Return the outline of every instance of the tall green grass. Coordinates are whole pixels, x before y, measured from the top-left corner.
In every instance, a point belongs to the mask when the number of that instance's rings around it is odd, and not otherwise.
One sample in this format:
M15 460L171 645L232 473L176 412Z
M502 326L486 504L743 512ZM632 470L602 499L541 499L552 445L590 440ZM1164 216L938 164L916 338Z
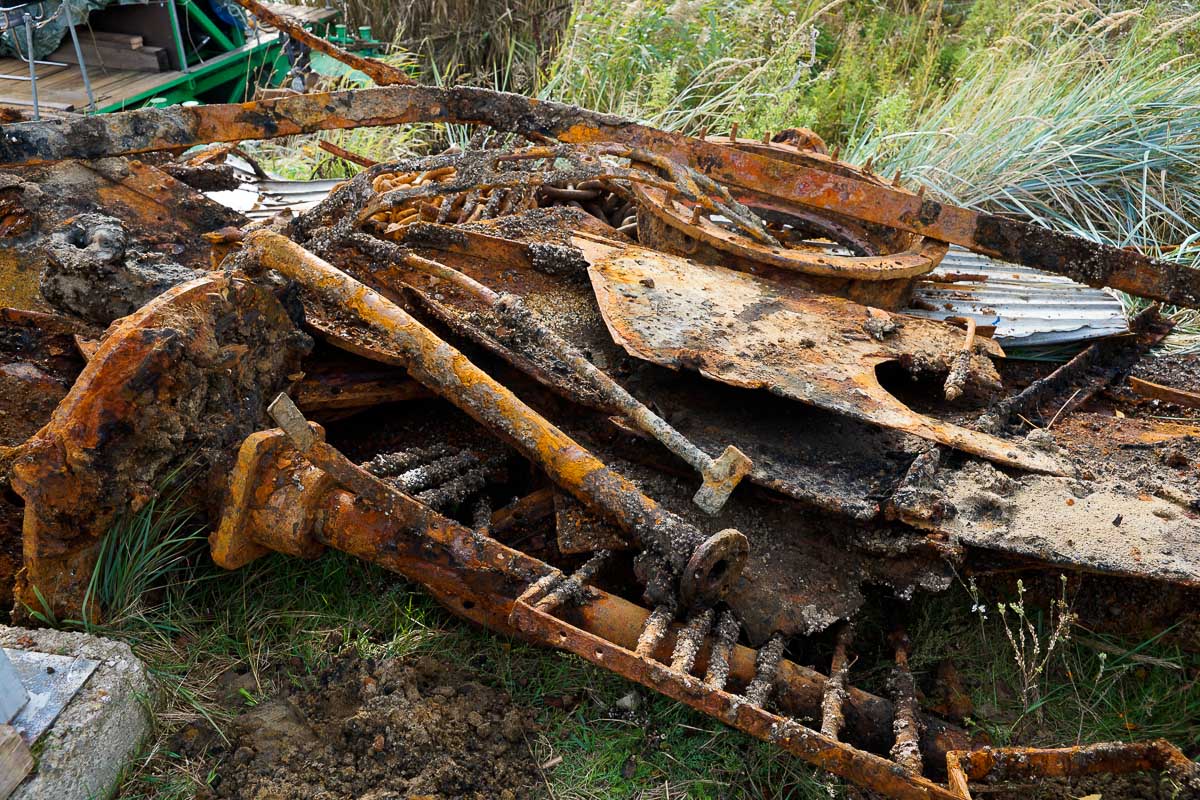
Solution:
M645 0L633 4L587 0L579 3L542 94L688 131L728 131L735 122L744 135L756 136L785 127L811 126L853 163L872 161L881 174L901 173L909 185L921 184L934 196L966 206L1007 214L1118 246L1130 246L1189 267L1200 267L1200 14L1193 5L1153 1L1133 7L1074 0L888 3L841 0L785 6L766 0L735 4L706 0ZM1177 328L1166 350L1200 351L1200 321L1196 312L1173 310ZM819 31L814 59L810 30Z
M83 626L97 632L120 627L133 620L159 619L167 593L182 583L196 577L189 568L196 562L193 557L205 552L207 526L202 516L187 500L190 482L182 470L177 470L164 479L154 496L139 510L122 513L102 540L96 562L83 599Z

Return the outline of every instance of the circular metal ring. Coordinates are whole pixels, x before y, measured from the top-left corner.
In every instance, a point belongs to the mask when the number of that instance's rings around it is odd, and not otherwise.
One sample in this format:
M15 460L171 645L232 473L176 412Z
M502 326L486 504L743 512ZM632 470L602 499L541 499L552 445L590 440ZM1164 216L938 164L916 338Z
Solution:
M749 544L745 536L735 529L725 529L710 537L699 545L692 554L680 578L680 596L685 605L696 603L710 604L720 599L740 578L749 554Z
M668 195L665 190L636 183L634 189L642 209L658 221L689 239L700 242L729 255L767 266L813 276L861 281L890 281L911 279L931 271L943 258L948 248L947 244L900 231L867 224L845 215L797 206L751 190L730 189L734 197L766 220L790 225L793 229L831 240L851 250L855 255L838 254L826 248L790 247L782 241L776 246L761 244L715 221L694 204ZM882 184L878 178L819 153L798 149L785 144L742 140L709 139L715 142L761 155Z

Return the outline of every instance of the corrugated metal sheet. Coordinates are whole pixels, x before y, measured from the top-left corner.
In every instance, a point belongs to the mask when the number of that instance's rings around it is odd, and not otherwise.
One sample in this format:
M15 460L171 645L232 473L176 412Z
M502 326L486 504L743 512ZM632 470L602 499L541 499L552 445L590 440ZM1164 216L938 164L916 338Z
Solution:
M290 209L295 214L301 213L325 198L341 180L323 180L301 181L277 179L258 179L249 165L234 155L226 160L240 172L245 183L242 188L228 191L208 192L207 196L217 202L242 213L253 220L268 218L279 212Z
M1123 307L1114 293L1081 285L1062 276L996 260L953 245L941 265L916 286L913 306L905 311L926 318L973 317L979 325L996 327L994 338L1006 347L1063 344L1114 335L1128 330ZM288 209L300 214L321 200L340 182L335 180L294 181L256 179L248 165L231 159L246 175L247 184L240 190L208 193L211 198L258 220ZM821 242L832 251L845 252L839 247Z
M1128 328L1122 304L1110 291L1083 286L1065 277L993 259L953 246L943 262L916 287L914 307L907 313L932 318L973 317L979 325L996 326L995 338L1005 347L1056 344L1093 339L1125 332Z

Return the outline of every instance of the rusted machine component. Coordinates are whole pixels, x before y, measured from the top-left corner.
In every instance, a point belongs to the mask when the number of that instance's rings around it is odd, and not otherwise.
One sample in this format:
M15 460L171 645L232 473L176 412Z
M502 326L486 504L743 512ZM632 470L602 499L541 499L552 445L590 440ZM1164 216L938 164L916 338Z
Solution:
M798 236L785 237L773 245L749 241L699 210L661 192L639 187L639 242L657 249L710 263L718 263L815 290L837 294L862 303L889 310L902 308L909 300L915 280L935 268L947 250L946 245L915 236L916 243L899 250L879 253L880 247L864 233L827 223L823 214L804 214L804 231L810 236L851 242L858 251L878 255L838 254L831 245L810 244ZM745 197L746 205L773 222L769 229L773 231L786 223L790 233L793 222L799 223L798 214L766 209Z
M807 165L796 164L647 127L620 118L490 90L464 87L441 89L418 86L389 86L373 89L304 95L230 106L209 105L192 108L150 109L76 119L7 125L0 147L0 164L29 165L68 159L92 159L216 142L269 138L334 129L419 122L478 123L532 137L554 138L570 143L616 142L701 168L707 176L727 186L743 187L803 206L839 213L964 247L997 258L1063 274L1093 286L1107 286L1147 298L1190 307L1200 306L1200 271L1157 261L1137 252L1091 242L1015 220L968 210Z
M888 791L894 797L957 797L926 779L897 772L890 762L847 744L829 740L763 708L767 702L799 712L805 697L820 699L820 681L782 657L784 639L777 636L759 653L736 645L736 622L723 614L715 638L709 635L715 617L711 610L698 611L684 627L671 627L672 612L662 609L650 615L591 584L610 556L602 551L570 576L443 517L358 468L322 441L320 429L309 426L283 398L272 409L286 430L255 433L244 442L232 479L231 500L212 539L214 557L225 566L237 566L272 549L310 557L327 545L367 558L425 583L456 612L502 629L511 626L541 642L567 649L678 698L864 786ZM923 744L934 759L944 759L948 750L965 741L961 732L930 718ZM852 691L847 697L851 734L858 737L868 703L883 707L883 701ZM696 669L714 677L705 684L687 674ZM638 642L639 655L627 649ZM729 693L742 686L743 697ZM559 613L577 621L568 624ZM670 666L656 660L669 657Z
M736 193L737 199L767 221L768 230L777 241L762 243L745 237L702 208L653 187L633 185L639 202L639 243L708 263L715 263L827 293L836 294L883 309L901 309L909 299L915 279L935 268L947 251L947 245L897 230L863 223L851 217L826 211L818 212L743 188ZM864 173L826 158L822 152L808 152L787 144L715 137L707 141L800 165L808 165L883 185ZM814 243L810 239L826 239L850 251L842 254L830 246Z
M551 478L595 512L614 522L637 540L657 550L679 578L681 595L688 600L721 596L737 579L748 553L745 538L735 530L725 530L705 538L700 532L660 506L577 444L506 389L393 303L280 235L260 229L247 236L245 256L262 268L274 269L295 280L326 303L349 312L397 348L412 376L463 410L546 471Z
M272 293L234 275L212 274L172 288L120 322L103 341L45 427L21 446L12 464L12 488L24 499L24 570L16 586L17 601L40 611L44 602L55 616L68 619L80 613L100 540L118 514L139 506L152 496L161 477L190 459L209 468L225 465L237 442L262 425L266 393L278 388L297 370L299 358L309 346Z

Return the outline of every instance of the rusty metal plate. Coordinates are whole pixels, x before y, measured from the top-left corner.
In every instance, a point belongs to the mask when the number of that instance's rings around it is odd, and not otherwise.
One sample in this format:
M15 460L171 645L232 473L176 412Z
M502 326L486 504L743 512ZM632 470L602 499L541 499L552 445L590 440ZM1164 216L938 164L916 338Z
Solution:
M1092 485L1065 478L1041 475L1026 475L1014 480L984 462L941 473L943 497L953 504L956 513L936 524L936 529L971 547L1034 559L1045 564L1055 564L1109 574L1150 578L1200 588L1200 515L1179 502L1137 491L1129 486L1108 482ZM909 514L906 508L899 517L917 526L927 525L920 514Z
M868 321L882 313L840 298L817 295L743 274L631 246L621 249L578 238L591 264L589 272L604 318L615 341L634 356L670 367L694 369L713 379L745 388L760 388L863 421L899 430L1010 466L1043 473L1063 474L1064 467L1054 455L917 414L880 386L875 368L890 361L946 366L963 345L962 334L948 325L891 314L896 329L878 340L868 332ZM998 346L987 340L990 354L1000 354ZM990 368L975 358L976 368Z

